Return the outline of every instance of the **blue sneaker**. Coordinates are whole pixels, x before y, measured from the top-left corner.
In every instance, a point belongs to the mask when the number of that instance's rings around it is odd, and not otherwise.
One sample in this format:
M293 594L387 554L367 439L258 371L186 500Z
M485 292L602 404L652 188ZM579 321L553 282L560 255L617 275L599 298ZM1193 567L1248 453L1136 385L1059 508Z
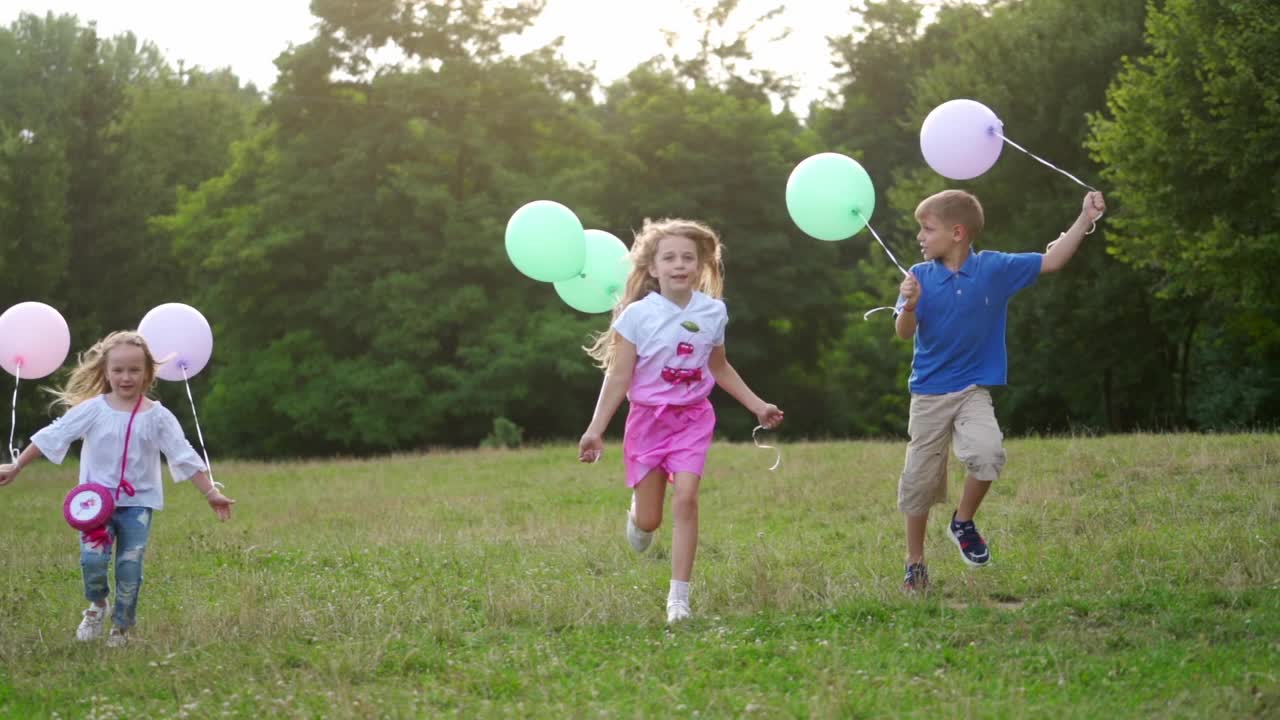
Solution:
M989 563L990 557L989 549L983 537L979 534L973 521L957 522L954 511L949 530L949 535L958 548L965 563L972 567L984 567Z
M924 563L907 564L905 575L902 586L903 591L909 594L920 593L925 593L928 589L929 581L927 569Z

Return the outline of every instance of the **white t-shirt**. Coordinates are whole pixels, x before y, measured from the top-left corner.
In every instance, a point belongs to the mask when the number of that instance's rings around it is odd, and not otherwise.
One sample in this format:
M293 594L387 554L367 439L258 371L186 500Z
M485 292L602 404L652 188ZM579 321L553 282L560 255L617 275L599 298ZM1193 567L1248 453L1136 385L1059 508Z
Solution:
M631 403L646 405L692 405L708 397L716 383L707 365L713 347L724 345L727 311L724 302L696 291L683 309L655 291L626 307L613 324L614 330L637 347L637 362L627 397Z
M125 435L132 409L123 411L112 408L103 394L72 407L65 415L32 436L31 441L52 462L60 465L73 442L83 439L79 473L79 483L95 482L114 491L119 484ZM140 506L159 510L164 507L159 454L165 454L174 482L187 481L195 472L206 470L205 463L188 442L176 417L159 402L153 402L150 407L139 409L132 426L125 477L136 489L134 497L121 491L116 506Z

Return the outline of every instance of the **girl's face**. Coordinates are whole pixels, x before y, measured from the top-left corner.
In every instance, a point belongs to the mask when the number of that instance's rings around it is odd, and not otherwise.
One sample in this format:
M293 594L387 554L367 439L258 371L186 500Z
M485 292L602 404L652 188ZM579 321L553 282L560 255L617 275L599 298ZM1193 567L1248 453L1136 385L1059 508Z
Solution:
M114 396L124 400L136 400L145 389L148 380L147 373L146 353L142 347L127 344L117 346L108 351L106 359L106 376Z
M682 294L692 290L699 277L699 259L695 241L686 237L675 235L667 235L659 239L653 262L648 273L658 281L660 290L665 295L673 293Z

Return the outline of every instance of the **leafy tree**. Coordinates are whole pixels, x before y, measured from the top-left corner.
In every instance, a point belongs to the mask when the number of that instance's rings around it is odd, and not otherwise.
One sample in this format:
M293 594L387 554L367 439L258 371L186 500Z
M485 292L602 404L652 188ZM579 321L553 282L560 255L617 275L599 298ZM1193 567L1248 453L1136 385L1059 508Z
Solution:
M585 341L589 325L563 308L550 287L522 279L511 267L501 243L505 220L521 204L537 197L555 197L571 205L602 177L592 157L598 131L588 115L590 78L554 58L554 47L519 59L502 56L498 39L529 22L533 4L490 16L481 2L425 3L315 3L321 22L316 39L281 56L281 76L266 114L273 124L239 149L228 173L186 196L175 214L158 222L184 252L197 253L210 280L204 298L224 322L222 337L244 366L215 373L208 406L212 425L235 436L238 449L255 454L350 452L477 442L491 430L493 417L508 417L538 436L566 434L565 397L590 393L593 371L575 349ZM564 380L574 391L548 381L546 349L550 339L577 361ZM406 56L403 64L371 72L369 53L391 42Z
M1147 18L1146 37L1151 53L1127 61L1108 91L1107 114L1093 115L1090 145L1123 208L1111 218L1114 255L1123 262L1155 277L1154 290L1161 298L1180 298L1193 310L1203 334L1195 341L1195 418L1207 428L1273 422L1280 407L1280 337L1280 292L1271 277L1280 262L1280 193L1276 172L1280 147L1280 5L1258 0L1241 2L1172 0L1156 7Z
M1177 355L1182 328L1193 320L1165 315L1166 323L1150 322L1156 311L1149 295L1134 296L1133 288L1149 286L1150 279L1111 259L1104 250L1110 231L1109 218L1099 224L1065 272L1045 278L1011 303L1008 333L1010 385L999 400L1001 420L1014 432L1082 427L1114 430L1173 423L1177 382L1169 357ZM926 70L917 77L910 115L914 138L924 117L938 104L957 97L976 98L998 113L1010 138L1081 177L1096 178L1099 174L1083 147L1087 112L1102 105L1106 86L1124 56L1141 51L1142 7L1135 3L1036 1L985 8L944 8L920 40L930 51ZM1008 146L997 165L978 179L965 182L945 181L917 160L915 169L901 173L889 194L891 203L906 217L924 196L951 185L974 191L984 205L987 223L978 247L1007 251L1042 251L1076 216L1085 190ZM1146 351L1137 354L1114 338L1124 336Z
M183 83L151 44L141 44L130 34L104 39L72 16L22 14L9 27L0 29L0 123L0 267L10 279L0 292L5 307L22 300L39 299L56 307L70 323L73 355L109 330L134 327L149 307L185 296L183 259L171 255L168 241L147 231L150 216L173 209L179 184L193 185L222 171L230 157L229 141L244 132L258 103L257 95L240 93L234 76L193 74ZM45 406L33 394L22 428L42 423ZM214 77L222 94L203 93L195 102L193 84Z

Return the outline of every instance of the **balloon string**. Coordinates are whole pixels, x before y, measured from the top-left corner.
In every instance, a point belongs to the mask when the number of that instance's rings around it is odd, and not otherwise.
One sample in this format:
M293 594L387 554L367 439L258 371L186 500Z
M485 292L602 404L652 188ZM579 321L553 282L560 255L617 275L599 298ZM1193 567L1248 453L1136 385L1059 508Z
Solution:
M213 488L222 489L224 485L214 480L214 476L199 421L186 370L186 364L180 364L186 389L197 431L198 438L200 442L202 451L206 465L206 469Z
M780 450L770 445L760 443L756 435L760 430L765 429L763 425L757 425L752 432L752 440L756 447L762 449L773 449L775 452L775 460L772 466L768 468L771 471L775 470L780 466L781 458Z
M897 268L903 273L904 277L910 277L909 271L905 269L875 230L868 220L866 226ZM896 308L891 306L882 306L870 310L863 314L864 321L869 319L870 315L882 310L896 310ZM857 210L853 212L861 217Z
M18 391L18 387L20 383L20 377L21 363L19 362L15 368L15 384L12 398L11 409L11 428L8 446L11 457L11 462L16 463L18 458L18 452L15 446L14 441L16 429L16 406Z
M1026 154L1042 164L1060 173L1088 190L1097 192L1096 188L1080 180L1074 176L1024 148L997 130L993 131L1005 142ZM904 276L909 274L897 260L868 221L867 227ZM864 321L869 319L872 314L883 310L898 311L895 306L881 306L868 311L863 315ZM1092 234L1096 229L1096 221L1102 218L1102 214L1093 220L1090 228L1085 234Z
M886 253L891 260L906 277L910 273L904 268L878 234L870 223L868 218L864 218L866 226L871 233ZM856 209L852 212L862 218L863 216Z
M997 130L996 134L1005 142L1019 150L1046 166L1060 173L1085 188L1091 191L1098 192L1096 188L1080 180L1073 175L1065 171L1022 147ZM1091 227L1085 234L1092 234L1096 229L1097 220L1101 219L1101 214L1091 221Z
M1042 164L1058 172L1072 180L1086 189L1097 192L1097 189L1085 183L1074 176L1022 147L997 130L997 134L1001 137L1003 141L1028 155Z

